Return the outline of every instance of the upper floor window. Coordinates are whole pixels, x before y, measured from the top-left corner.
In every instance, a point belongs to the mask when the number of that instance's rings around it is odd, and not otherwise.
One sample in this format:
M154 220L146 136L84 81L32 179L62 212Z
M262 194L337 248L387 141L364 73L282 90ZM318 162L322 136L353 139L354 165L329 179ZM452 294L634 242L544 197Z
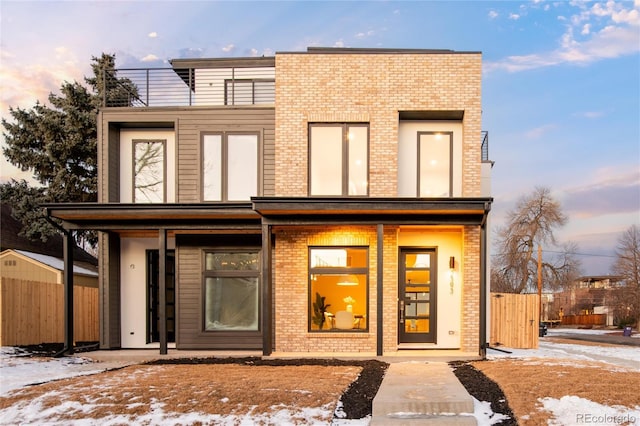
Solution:
M311 196L368 196L368 176L369 126L365 124L311 124L309 131L309 191Z
M452 184L453 180L452 169L452 153L453 147L452 140L453 136L452 132L418 132L418 167L418 180L417 185L419 197L448 197L452 196Z
M165 140L133 140L133 203L161 203L165 202L165 165L166 161L165 154Z
M202 148L203 174L203 201L249 201L250 197L258 195L259 183L259 135L255 133L224 133L203 134Z
M275 80L271 79L227 79L225 82L225 105L248 105L270 103L275 103Z

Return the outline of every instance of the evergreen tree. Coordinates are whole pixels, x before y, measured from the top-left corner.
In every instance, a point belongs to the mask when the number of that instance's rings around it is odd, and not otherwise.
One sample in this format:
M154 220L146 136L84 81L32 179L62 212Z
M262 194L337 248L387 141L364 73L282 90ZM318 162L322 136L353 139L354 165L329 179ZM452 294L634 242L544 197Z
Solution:
M84 79L89 88L77 82L63 82L59 95L51 93L48 98L50 106L38 102L30 109L10 108L11 121L2 118L6 143L3 153L10 163L24 171L32 171L34 178L42 187L31 188L26 181L12 181L0 186L0 198L13 207L13 216L23 223L22 235L44 241L57 230L44 219L44 211L37 206L43 203L85 202L97 202L97 112L105 100L124 97L129 98L137 96L137 89L130 80L114 78L115 55L103 54L99 57L92 57L93 77ZM77 240L87 238L87 234L77 234ZM90 242L95 244L95 237L89 237Z

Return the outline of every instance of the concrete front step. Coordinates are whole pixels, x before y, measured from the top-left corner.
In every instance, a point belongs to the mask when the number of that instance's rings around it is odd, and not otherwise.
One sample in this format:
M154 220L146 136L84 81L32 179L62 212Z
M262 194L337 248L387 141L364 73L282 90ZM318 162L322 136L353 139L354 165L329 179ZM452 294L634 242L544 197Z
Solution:
M379 390L373 401L373 409L371 425L402 424L429 424L476 425L476 420L473 416L474 408L473 399L455 376L447 363L416 361L390 364Z
M432 425L436 426L440 425L447 426L477 426L476 418L471 415L432 416L428 416L407 417L373 417L369 425L372 426L405 426L428 425Z

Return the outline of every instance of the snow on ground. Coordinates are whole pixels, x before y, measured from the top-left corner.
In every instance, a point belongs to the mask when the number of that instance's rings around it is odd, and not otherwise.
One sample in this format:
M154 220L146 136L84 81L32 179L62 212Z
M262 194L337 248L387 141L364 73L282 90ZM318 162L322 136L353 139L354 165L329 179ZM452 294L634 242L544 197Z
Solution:
M635 424L640 418L640 406L633 410L623 406L607 406L596 403L587 399L576 396L564 396L560 399L548 398L544 398L540 399L543 405L543 409L553 413L554 419L550 420L549 425L556 425L560 426L576 424L618 425L625 424Z
M565 362L569 365L573 365L570 360L598 361L605 362L619 367L640 370L640 346L596 346L580 344L558 343L547 341L543 338L539 342L539 349L522 349L500 348L511 352L510 354L491 349L487 350L487 359L512 358L537 359L531 362L544 362L559 365ZM606 334L612 332L608 330L593 330L563 329L551 329L547 332L549 337L564 334Z
M18 348L0 347L0 397L13 390L35 384L81 375L94 374L104 371L105 367L88 359L79 357L49 358L32 358ZM518 349L500 348L510 351L510 354L488 349L487 354L488 359L516 358L559 365L572 365L569 360L603 361L612 364L612 368L621 367L640 370L640 347L587 346L578 344L559 344L541 339L539 349ZM196 413L185 414L165 413L159 403L151 412L134 420L119 415L101 420L101 424L151 424L160 426L198 423L224 425L251 425L257 422L270 424L289 425L297 423L301 415L305 418L321 417L328 408L308 408L306 413L294 413L284 408L266 417L242 416L213 416ZM620 415L640 419L640 408L630 411L627 407L604 406L588 400L569 395L560 399L546 398L541 399L545 410L552 412L558 425L570 424L575 421L576 412L584 412L586 417L596 413L603 419L584 418L584 424L619 424ZM6 420L15 419L24 424L36 424L44 413L39 401L35 400L23 407L11 407L0 412L0 424L10 424ZM488 426L499 422L503 416L492 412L489 403L474 399L474 415L479 426ZM338 407L333 426L367 426L371 417L357 420L340 419L342 408ZM549 336L566 333L603 334L608 331L596 330L549 329ZM69 426L82 426L95 424L95 419L78 419ZM65 411L72 410L83 412L83 407L77 402L74 407L53 407L48 409Z

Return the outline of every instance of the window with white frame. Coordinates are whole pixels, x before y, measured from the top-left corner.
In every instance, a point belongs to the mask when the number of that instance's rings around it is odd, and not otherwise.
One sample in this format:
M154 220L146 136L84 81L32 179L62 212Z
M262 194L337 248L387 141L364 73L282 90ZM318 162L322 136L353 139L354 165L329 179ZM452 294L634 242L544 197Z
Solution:
M202 185L203 189L202 196L204 201L248 201L251 197L259 194L259 135L255 133L212 133L203 135L202 140Z
M311 196L367 196L369 189L368 183L369 165L369 126L365 124L310 124L309 129L309 192Z
M260 264L258 251L229 251L223 252L209 251L204 254L205 258L204 279L204 331L259 331L259 294L260 289L259 282Z

